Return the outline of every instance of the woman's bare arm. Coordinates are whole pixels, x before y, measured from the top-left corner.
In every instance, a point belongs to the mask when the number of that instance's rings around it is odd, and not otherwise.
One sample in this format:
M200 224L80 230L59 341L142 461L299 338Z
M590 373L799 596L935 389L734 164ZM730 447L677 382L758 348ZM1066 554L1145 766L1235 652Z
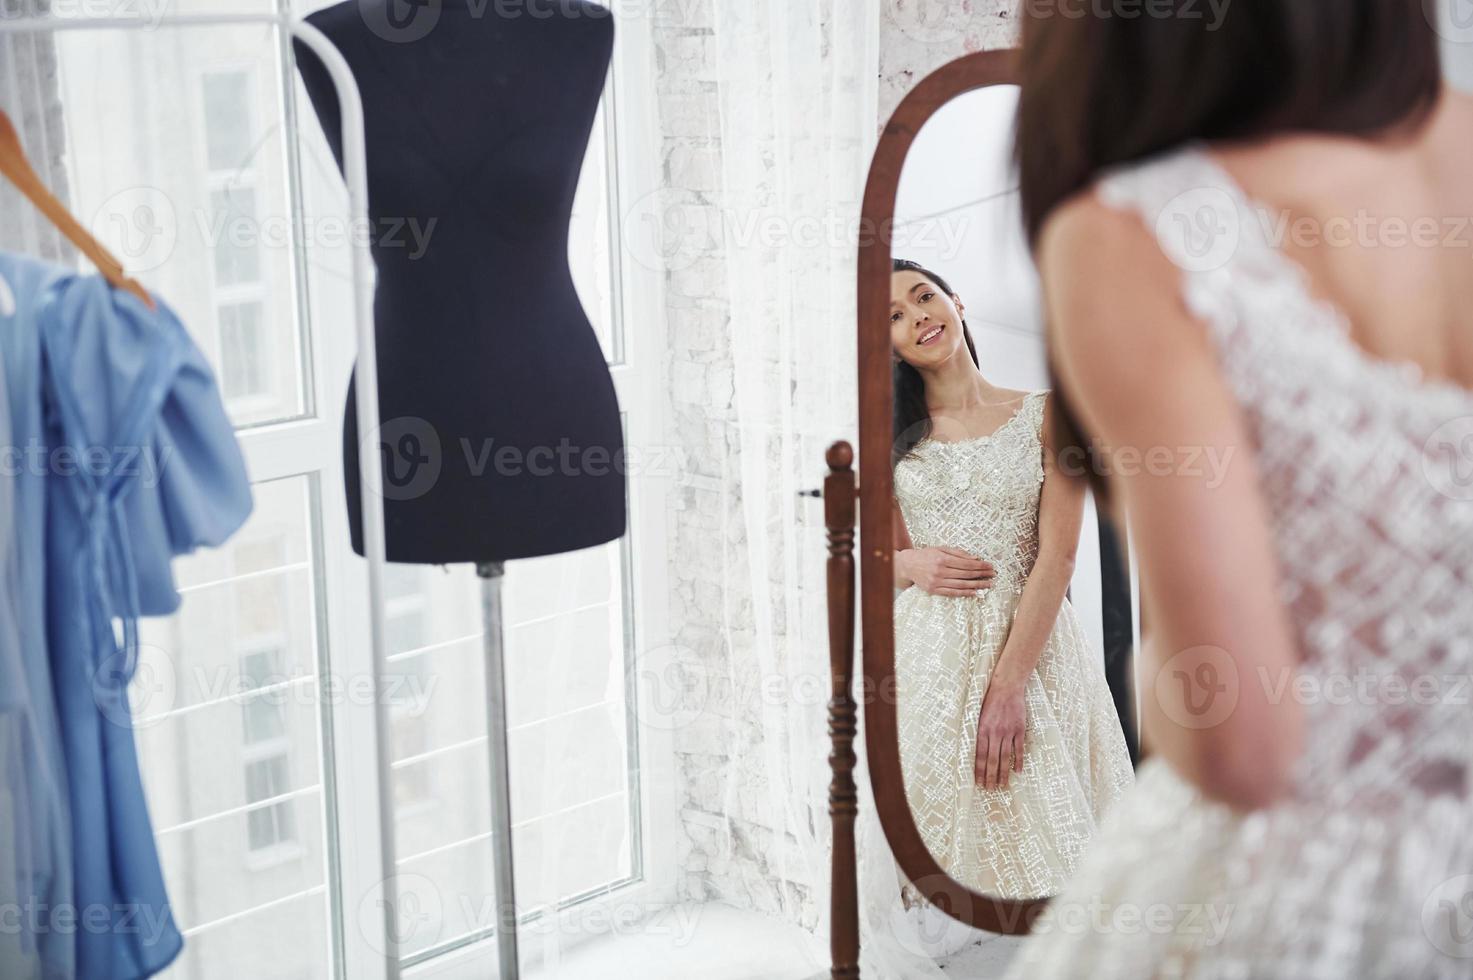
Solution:
M1303 712L1293 700L1272 697L1297 664L1297 654L1286 610L1277 595L1277 565L1251 444L1236 398L1221 377L1207 327L1189 313L1180 297L1181 272L1165 257L1142 221L1082 196L1051 217L1039 246L1054 363L1086 430L1109 449L1111 488L1139 555L1143 603L1151 632L1143 639L1140 701L1147 740L1176 770L1210 796L1245 809L1269 805L1285 793L1290 769L1302 746ZM1219 471L1189 464L1201 452L1229 462Z
M1050 396L1046 402L1044 428L1045 480L1040 494L1039 515L1039 551L1022 592L996 669L989 683L1022 688L1035 668L1055 624L1074 571L1079 537L1083 522L1085 488L1081 481L1068 479L1058 472L1052 462L1057 456L1051 423L1055 400Z
M1049 462L1057 458L1050 426L1055 399L1049 398L1045 406L1044 441L1045 478L1039 501L1039 550L1020 597L996 666L988 681L979 720L974 772L981 785L988 788L1008 786L1010 773L1023 771L1026 727L1025 691L1053 629L1072 577L1083 516L1084 487L1077 481L1067 479Z

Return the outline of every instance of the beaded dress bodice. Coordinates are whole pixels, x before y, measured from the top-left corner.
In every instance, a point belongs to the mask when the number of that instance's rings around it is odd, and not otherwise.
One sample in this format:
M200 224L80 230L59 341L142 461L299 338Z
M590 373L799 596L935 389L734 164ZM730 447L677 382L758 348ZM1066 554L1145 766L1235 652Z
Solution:
M962 549L992 563L998 573L990 592L1002 596L1018 596L1038 554L1037 525L1040 493L1045 476L1040 438L1046 392L1030 392L1014 415L990 436L950 442L925 439L897 465L894 478L895 494L914 548L947 547Z

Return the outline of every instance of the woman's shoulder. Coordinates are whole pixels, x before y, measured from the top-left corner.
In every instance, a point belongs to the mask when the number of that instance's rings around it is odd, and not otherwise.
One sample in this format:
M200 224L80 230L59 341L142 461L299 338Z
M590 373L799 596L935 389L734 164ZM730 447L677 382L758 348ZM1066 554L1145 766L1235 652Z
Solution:
M1104 286L1116 274L1140 269L1141 261L1160 251L1150 228L1142 220L1142 214L1148 212L1144 199L1130 199L1119 182L1107 183L1111 178L1106 177L1063 202L1046 219L1040 231L1036 248L1036 259L1042 272L1066 268L1071 282L1073 276L1093 270L1102 281L1098 284ZM1107 293L1120 293L1117 287Z
M1158 234L1159 214L1139 209L1121 209L1093 195L1081 194L1062 205L1043 227L1036 255L1050 315L1048 327L1050 349L1072 390L1092 379L1103 381L1100 397L1110 401L1136 396L1142 385L1156 384L1176 369L1176 358L1212 357L1206 331L1198 328L1181 297L1183 269L1173 261Z
M1027 388L1019 389L1001 389L998 394L1000 403L1016 408L1020 408L1047 394L1045 390Z

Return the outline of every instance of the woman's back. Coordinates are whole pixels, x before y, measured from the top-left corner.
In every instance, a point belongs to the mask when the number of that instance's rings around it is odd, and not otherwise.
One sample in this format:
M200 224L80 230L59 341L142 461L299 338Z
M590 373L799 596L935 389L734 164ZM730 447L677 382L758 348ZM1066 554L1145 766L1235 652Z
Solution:
M1292 794L1303 801L1357 800L1359 812L1394 811L1424 794L1462 796L1466 793L1466 701L1459 707L1459 678L1473 677L1473 603L1466 601L1473 567L1473 473L1467 472L1467 441L1473 438L1473 391L1444 375L1462 368L1454 358L1456 326L1439 315L1465 293L1473 302L1473 278L1443 269L1444 247L1308 244L1308 232L1339 235L1331 220L1345 215L1371 229L1390 214L1369 190L1363 208L1346 198L1339 213L1321 207L1307 223L1297 201L1286 211L1248 194L1227 167L1290 175L1277 152L1315 153L1329 179L1355 173L1357 151L1272 145L1234 160L1198 144L1107 174L1096 188L1102 202L1142 217L1176 265L1187 306L1209 328L1221 373L1243 415L1277 558L1279 596L1287 608L1302 669L1234 678L1279 702L1297 702L1306 711L1307 748L1298 761ZM1356 321L1317 285L1311 267L1333 282L1353 282L1349 295L1361 308L1405 306L1419 320L1398 332L1390 321ZM1299 230L1300 245L1288 246L1277 239L1285 222ZM1435 209L1438 190L1429 180L1418 193ZM1414 277L1417 291L1400 291ZM1237 665L1224 655L1224 673Z
M1162 704L1175 745L1241 724L1244 712L1302 712L1304 737L1281 797L1249 814L1204 796L1160 755L1149 761L1057 908L1169 906L1177 910L1171 930L1142 935L1046 935L1027 947L1015 976L1465 977L1472 949L1461 918L1473 886L1473 848L1462 830L1468 822L1473 648L1473 452L1472 278L1461 271L1467 256L1444 239L1460 228L1444 216L1473 211L1473 186L1450 166L1470 109L1460 98L1446 104L1423 139L1399 150L1306 136L1221 152L1200 142L1103 173L1093 200L1149 230L1143 238L1167 257L1120 295L1122 307L1140 302L1128 290L1170 292L1205 329L1217 374L1240 418L1249 479L1220 492L1210 486L1190 506L1197 519L1232 508L1235 517L1261 511L1275 562L1274 584L1298 665L1266 668L1234 640L1163 655L1143 694ZM1173 585L1172 604L1157 572L1158 621L1189 603L1220 604L1223 583L1203 574ZM1216 400L1215 387L1171 388L1172 361L1157 367L1156 381L1190 417L1193 397ZM1206 569L1229 547L1216 528L1199 523L1195 546ZM1145 334L1159 339L1193 324L1163 313ZM1228 577L1227 595L1250 593L1261 580ZM1130 345L1128 312L1109 342ZM1248 520L1221 524L1238 536L1254 533ZM1412 236L1430 221L1438 233L1418 246ZM1150 490L1166 501L1189 481ZM1064 275L1065 289L1099 288ZM1093 254L1116 257L1108 242Z
M1414 134L1371 142L1339 136L1308 135L1278 137L1254 146L1214 149L1216 158L1253 199L1270 209L1263 217L1274 244L1308 271L1314 292L1332 302L1348 316L1355 341L1372 357L1416 363L1427 378L1451 380L1473 390L1473 274L1473 168L1473 97L1448 90L1432 114Z

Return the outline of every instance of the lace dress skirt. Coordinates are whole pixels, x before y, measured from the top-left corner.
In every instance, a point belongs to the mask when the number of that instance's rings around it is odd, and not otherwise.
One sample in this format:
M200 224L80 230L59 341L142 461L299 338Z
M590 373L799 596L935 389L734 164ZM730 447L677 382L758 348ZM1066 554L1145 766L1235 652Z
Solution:
M897 707L901 762L906 794L921 836L942 868L961 883L987 895L1016 899L1055 895L1072 876L1103 814L1134 780L1128 752L1099 653L1091 650L1071 604L1065 599L1045 648L1025 690L1026 722L1023 771L1011 773L1007 789L984 790L973 773L976 736L982 701L1018 603L1016 591L992 590L977 598L938 597L912 585L895 600Z
M1007 975L1010 980L1077 978L1095 980L1448 980L1473 976L1473 935L1468 896L1473 893L1473 851L1466 804L1449 796L1360 811L1314 802L1292 802L1247 815L1207 799L1157 757L1142 764L1137 783L1104 820L1098 847L1090 849L1069 888L1043 912ZM1448 868L1468 868L1469 874L1448 876Z

